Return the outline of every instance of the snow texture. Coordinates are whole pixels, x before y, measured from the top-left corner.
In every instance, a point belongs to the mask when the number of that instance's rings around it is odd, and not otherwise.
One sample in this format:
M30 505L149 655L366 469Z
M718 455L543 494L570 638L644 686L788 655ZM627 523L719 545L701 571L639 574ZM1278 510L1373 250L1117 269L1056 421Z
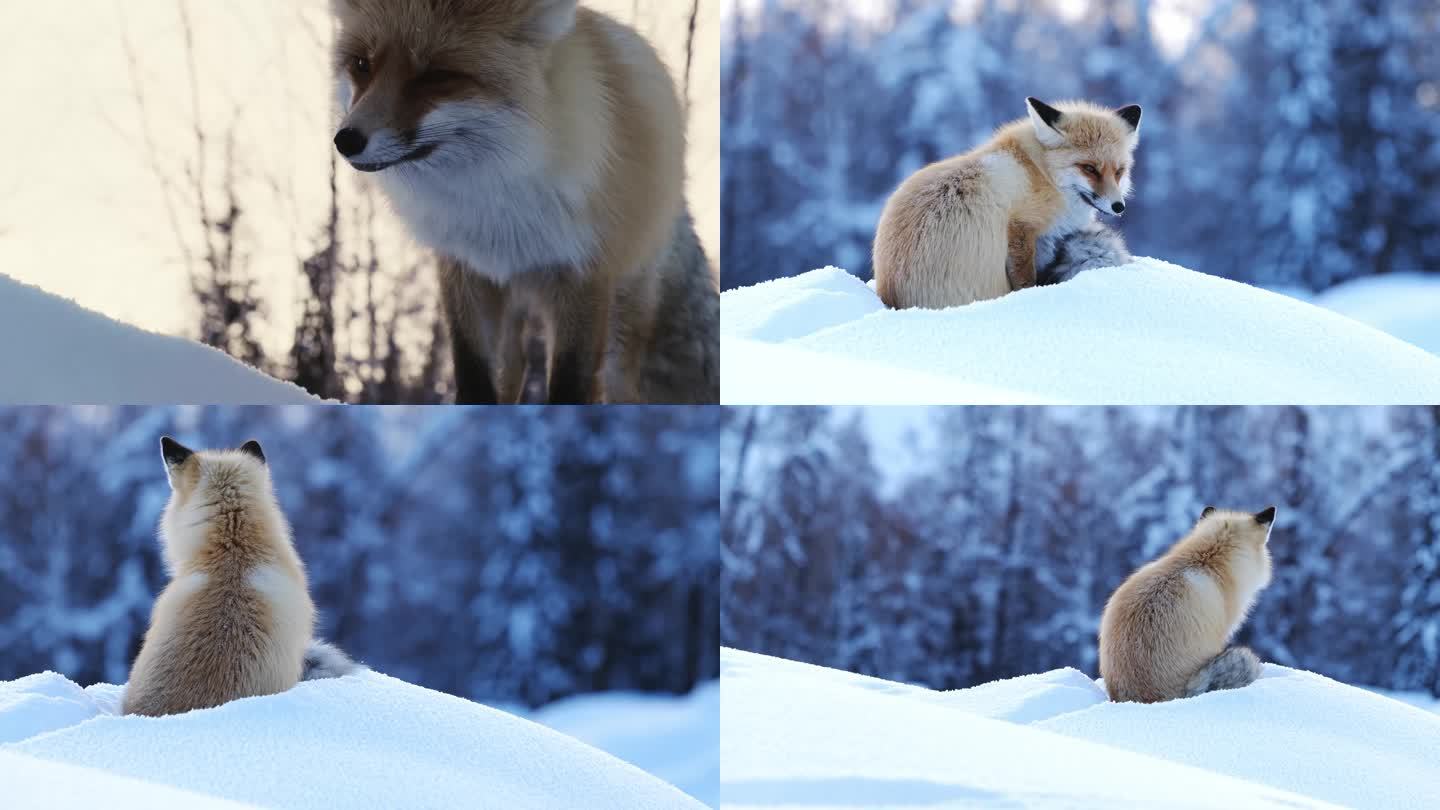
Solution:
M185 339L163 336L120 323L63 299L0 274L0 396L0 404L313 404L319 402L299 387L272 378L212 348Z
M951 692L936 692L726 648L722 654L722 796L725 807L850 807L864 805L947 807L1302 807L1417 808L1431 806L1440 768L1432 753L1440 743L1440 717L1308 672L1268 665L1264 678L1249 687L1156 705L1109 703L1099 684L1069 668Z
M872 289L831 267L722 294L722 400L734 404L1004 403L1009 404L1357 404L1440 401L1440 358L1356 321L1276 293L1193 271L1155 259L1142 258L1123 266L1088 272L1065 284L1019 291L999 299L946 310L884 310Z
M83 690L56 673L42 673L0 685L0 737L11 742L0 753L0 775L27 770L30 764L15 753L88 769L65 775L93 799L120 776L150 784L150 806L186 806L170 788L263 806L291 808L491 806L513 808L700 808L700 803L636 767L563 734L510 714L367 671L349 677L302 683L280 695L237 700L217 708L163 718L117 717L122 687L99 685ZM7 807L51 807L49 793L40 792L34 800ZM139 796L142 786L126 780L121 786Z

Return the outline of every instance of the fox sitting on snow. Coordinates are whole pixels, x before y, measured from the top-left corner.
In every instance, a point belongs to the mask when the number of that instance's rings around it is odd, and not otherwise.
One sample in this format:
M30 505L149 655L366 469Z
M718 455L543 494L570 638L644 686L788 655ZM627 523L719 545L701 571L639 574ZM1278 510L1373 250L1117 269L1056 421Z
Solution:
M1051 105L1028 97L1028 118L1003 126L992 140L965 154L929 165L908 178L887 201L874 242L874 274L879 297L890 307L946 308L994 298L1040 283L1062 282L1084 269L1127 263L1131 258L1118 234L1096 221L1095 212L1119 217L1125 209L1142 110L1136 104L1113 110L1080 101Z
M1273 506L1258 513L1220 510L1207 506L1195 528L1165 554L1137 570L1113 593L1104 610L1099 638L1100 671L1110 698L1115 701L1158 702L1248 685L1260 675L1261 663L1246 647L1225 647L1272 576L1268 542L1277 510Z
M315 613L302 564L293 546L289 526L276 501L265 457L258 442L247 442L239 450L194 452L166 436L161 441L163 461L172 492L159 525L163 556L172 579L155 602L149 627L129 677L123 700L123 713L157 716L216 706L241 697L279 693L293 687L299 680L344 675L358 668L338 649L312 638Z
M715 403L719 395L719 283L698 241L684 198L685 115L674 84L654 49L635 30L571 0L331 0L340 25L335 51L342 119L334 145L356 170L372 173L413 236L439 257L442 304L450 332L459 403Z

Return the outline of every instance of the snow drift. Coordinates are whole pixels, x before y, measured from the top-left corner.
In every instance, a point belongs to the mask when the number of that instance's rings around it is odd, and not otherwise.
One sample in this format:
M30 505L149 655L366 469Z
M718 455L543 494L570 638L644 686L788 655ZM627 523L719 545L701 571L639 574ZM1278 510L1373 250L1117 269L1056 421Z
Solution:
M269 807L333 809L339 807L676 808L703 807L697 800L638 768L561 733L501 711L368 671L339 679L305 682L280 695L238 700L213 709L164 718L118 717L122 687L101 684L84 690L54 672L34 675L0 686L0 782L7 785L6 807L52 807L51 794L36 783L33 768L66 781L61 792L74 805L122 790L126 801L154 806L230 807L230 801ZM15 804L8 787L20 783L19 797L34 800ZM192 794L207 798L189 804Z
M530 714L529 718L633 764L675 786L710 806L719 805L719 734L720 686L718 680L698 685L689 695L678 698L664 695L618 692L608 692L580 695L556 701Z
M853 807L857 805L951 807L1304 807L1419 808L1432 806L1440 775L1440 716L1313 674L1268 664L1263 678L1247 688L1154 705L1108 703L1101 686L1075 669L1062 669L945 693L729 649L722 651L722 802L725 807Z
M1440 274L1391 273L1363 277L1340 284L1313 297L1313 303L1374 327L1436 355L1440 355Z
M833 267L722 294L722 401L734 404L948 404L1377 404L1440 401L1440 357L1342 315L1286 296L1143 257L1127 265L1084 273L1066 284L1023 290L1000 299L947 310L887 310L866 283Z
M313 404L319 401L297 386L276 380L212 348L193 341L151 333L118 322L0 274L0 390L0 404Z

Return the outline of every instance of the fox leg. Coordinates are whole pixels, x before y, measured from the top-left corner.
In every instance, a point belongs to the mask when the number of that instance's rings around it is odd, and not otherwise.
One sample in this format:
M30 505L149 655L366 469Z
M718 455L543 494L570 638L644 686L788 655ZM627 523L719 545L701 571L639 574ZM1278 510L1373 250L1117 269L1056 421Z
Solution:
M499 327L499 291L489 282L468 271L459 263L452 260L442 260L439 265L439 277L443 309L450 335L457 404L497 404L498 400L490 349L493 334Z
M517 368L523 366L523 372L519 384L519 403L524 404L547 404L550 399L549 359L547 349L546 331L543 324L534 318L527 318L517 336L518 340L515 351L522 357L516 364Z
M556 322L552 329L555 336L552 352L550 402L560 404L589 404L604 401L601 373L608 347L612 289L607 280L592 272L591 277L578 280L569 295L564 296L564 306L556 312Z
M1036 282L1036 269L1035 265L1036 243L1038 236L1037 230L1027 224L1011 221L1008 226L1007 238L1008 242L1006 272L1012 291L1023 289L1034 286Z
M553 404L592 404L604 401L604 389L601 373L607 351L610 328L612 286L605 274L592 267L578 273L573 268L556 268L544 271L536 271L511 284L523 285L527 302L540 317L531 336L521 341L520 351L530 362L522 387L528 397L545 392L539 401ZM541 335L546 352L537 352L534 335ZM542 364L534 360L538 354L548 361Z

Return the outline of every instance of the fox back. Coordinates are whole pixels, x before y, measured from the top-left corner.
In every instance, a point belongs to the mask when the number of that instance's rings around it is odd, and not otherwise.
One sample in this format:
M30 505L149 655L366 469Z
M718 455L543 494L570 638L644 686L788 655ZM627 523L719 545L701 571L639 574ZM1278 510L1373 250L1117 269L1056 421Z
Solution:
M193 452L166 438L161 445L172 493L159 526L163 555L171 580L155 602L150 624L123 697L125 714L165 715L214 706L242 697L278 693L297 684L315 620L303 567L292 545L289 527L276 502L269 472L257 442L235 451Z
M1194 529L1165 554L1137 570L1111 595L1102 617L1099 644L1100 671L1112 701L1154 702L1185 697L1191 678L1223 652L1228 641L1243 622L1261 589L1270 581L1271 566L1267 543L1276 512L1273 507L1256 514L1207 508Z

